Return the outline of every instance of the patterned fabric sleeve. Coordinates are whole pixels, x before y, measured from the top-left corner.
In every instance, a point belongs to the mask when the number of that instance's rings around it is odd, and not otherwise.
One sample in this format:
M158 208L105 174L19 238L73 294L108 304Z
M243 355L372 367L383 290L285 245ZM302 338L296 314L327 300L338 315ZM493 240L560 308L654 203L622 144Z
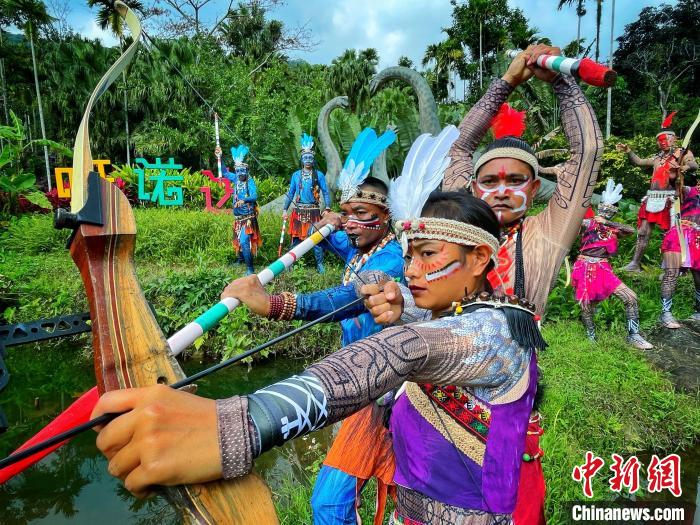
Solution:
M589 206L598 175L603 149L602 135L592 108L581 90L571 76L558 75L552 82L553 89L559 101L561 112L562 127L570 147L570 158L563 164L561 173L557 181L557 188L545 210L532 219L537 223L530 226L530 231L535 231L547 239L550 243L568 251L577 236L582 220Z
M512 340L504 314L495 310L484 309L459 317L451 317L405 327L390 328L354 343L332 354L302 373L264 388L244 398L237 397L217 401L221 453L224 463L224 473L228 476L238 475L252 464L251 457L289 440L340 420L356 412L407 380L424 383L450 384L472 387L476 395L488 401L507 395L520 381L529 366L530 354ZM248 437L240 435L245 428L251 433ZM247 414L245 405L240 399L247 400ZM252 425L248 424L247 415L252 419Z
M329 313L344 305L353 301L358 298L355 288L352 284L349 284L310 293L296 295L297 302L294 315L294 319L312 320ZM328 322L340 321L346 319L352 318L366 312L364 305L360 303L352 307L347 308L333 316Z
M296 171L291 178L290 184L283 208L286 212L298 192L298 183L299 171Z
M253 178L249 176L248 192L248 196L243 199L245 203L252 203L257 201L257 187L255 182Z
M318 171L317 170L318 182L324 201L324 208L330 209L332 203L330 195L324 172Z
M483 97L472 107L459 125L459 136L450 149L449 154L451 162L445 173L442 188L446 191L455 191L466 187L473 175L473 155L480 142L488 130L494 117L501 106L512 92L514 88L507 82L501 79L495 79Z

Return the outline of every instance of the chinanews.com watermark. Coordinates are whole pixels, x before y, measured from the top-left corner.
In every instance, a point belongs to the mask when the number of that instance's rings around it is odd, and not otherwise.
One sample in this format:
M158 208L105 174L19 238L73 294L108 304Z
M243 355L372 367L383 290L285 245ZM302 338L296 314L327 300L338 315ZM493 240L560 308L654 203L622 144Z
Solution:
M580 523L593 524L645 524L649 523L678 524L693 524L694 518L694 510L691 504L667 502L635 502L615 503L614 502L571 502L567 503L569 523L574 524Z
M694 524L695 506L679 501L638 501L635 497L640 488L648 496L658 493L667 492L674 498L679 498L682 494L681 479L681 458L676 454L670 454L663 458L653 454L645 468L645 480L640 475L644 466L636 456L632 456L625 460L621 455L613 454L608 470L613 473L608 482L609 490L622 496L623 491L633 499L613 502L603 501L590 501L594 496L592 480L596 475L604 473L605 460L589 451L585 453L584 464L574 466L571 479L581 484L583 495L587 500L567 503L568 523L614 523L637 524L655 523L674 524Z

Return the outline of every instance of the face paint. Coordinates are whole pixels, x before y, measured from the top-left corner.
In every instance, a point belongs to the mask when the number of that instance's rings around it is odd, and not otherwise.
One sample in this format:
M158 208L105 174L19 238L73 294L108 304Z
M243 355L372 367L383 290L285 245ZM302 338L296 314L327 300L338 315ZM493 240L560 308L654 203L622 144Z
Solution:
M301 161L305 166L309 166L313 165L315 159L313 155L308 153L301 155Z
M345 223L344 228L358 228L372 230L378 230L382 227L382 223L379 218L374 214L370 219L366 220L361 220L354 216L350 216Z
M245 167L238 167L234 169L236 174L242 181L246 179L248 175L248 169Z
M657 142L660 149L665 150L669 148L669 143L668 136L666 135L662 135L658 137Z
M498 179L499 183L497 187L491 187L485 185L477 179L476 185L478 189L482 194L481 199L487 201L492 195L505 196L511 196L520 197L522 201L521 205L516 208L511 208L509 211L513 213L518 213L526 211L528 207L528 197L524 190L528 188L533 179L529 177L522 183L515 185L507 185L507 173L504 165L500 167L498 174ZM497 217L500 223L502 220L502 211L496 211Z
M425 278L426 282L432 282L449 277L460 270L462 267L462 263L455 260L438 270L432 272L426 273Z

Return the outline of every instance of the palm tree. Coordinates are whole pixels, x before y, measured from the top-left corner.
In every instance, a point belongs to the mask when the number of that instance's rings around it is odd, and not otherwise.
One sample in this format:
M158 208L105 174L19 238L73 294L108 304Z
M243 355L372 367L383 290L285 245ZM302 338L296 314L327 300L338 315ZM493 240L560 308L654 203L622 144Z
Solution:
M122 18L114 7L114 4L109 0L87 0L88 6L91 7L99 6L97 17L97 22L102 30L109 28L114 35L119 39L120 48L123 52L124 38L124 30L125 24ZM125 122L126 144L126 163L130 166L130 145L129 130L128 101L126 77L126 71L122 71L124 116ZM143 11L144 5L138 0L126 0L124 1L132 10Z
M376 69L379 59L376 49L370 48L358 52L353 49L348 49L340 56L333 59L327 71L328 86L332 95L346 95L349 99L351 112L355 112L358 106L362 104L369 96L368 88L371 77L376 74Z
M446 99L451 85L449 76L451 71L456 69L463 64L464 58L464 52L460 44L454 39L448 37L445 41L428 45L422 60L422 65L427 66L430 62L435 62L436 90L439 99Z
M595 61L598 62L599 58L600 44L599 46L600 38L600 33L602 13L602 6L603 0L596 0L596 31L595 54Z
M576 40L577 42L581 40L581 21L583 17L586 13L585 4L585 0L558 0L558 4L557 9L560 10L565 6L576 6L576 13L578 18L577 31L577 36ZM577 49L576 58L579 58L580 51L580 47Z
M24 29L26 35L29 40L32 60L34 79L42 136L43 141L47 141L44 116L38 77L38 69L34 41L34 34L37 27L51 23L55 19L47 13L45 5L39 0L3 0L0 13L3 24L7 22ZM44 144L44 154L47 180L49 191L52 188L50 170L48 146Z

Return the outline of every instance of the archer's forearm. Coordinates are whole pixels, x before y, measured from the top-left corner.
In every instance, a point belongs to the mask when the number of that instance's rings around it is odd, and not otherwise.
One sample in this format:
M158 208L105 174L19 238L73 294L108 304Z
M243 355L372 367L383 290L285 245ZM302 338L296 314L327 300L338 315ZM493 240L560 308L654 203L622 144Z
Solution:
M514 89L512 85L501 79L494 79L483 97L472 107L459 125L459 136L452 146L449 152L450 164L445 172L443 182L443 191L455 191L465 187L473 174L473 154L481 140L488 130L493 119Z

